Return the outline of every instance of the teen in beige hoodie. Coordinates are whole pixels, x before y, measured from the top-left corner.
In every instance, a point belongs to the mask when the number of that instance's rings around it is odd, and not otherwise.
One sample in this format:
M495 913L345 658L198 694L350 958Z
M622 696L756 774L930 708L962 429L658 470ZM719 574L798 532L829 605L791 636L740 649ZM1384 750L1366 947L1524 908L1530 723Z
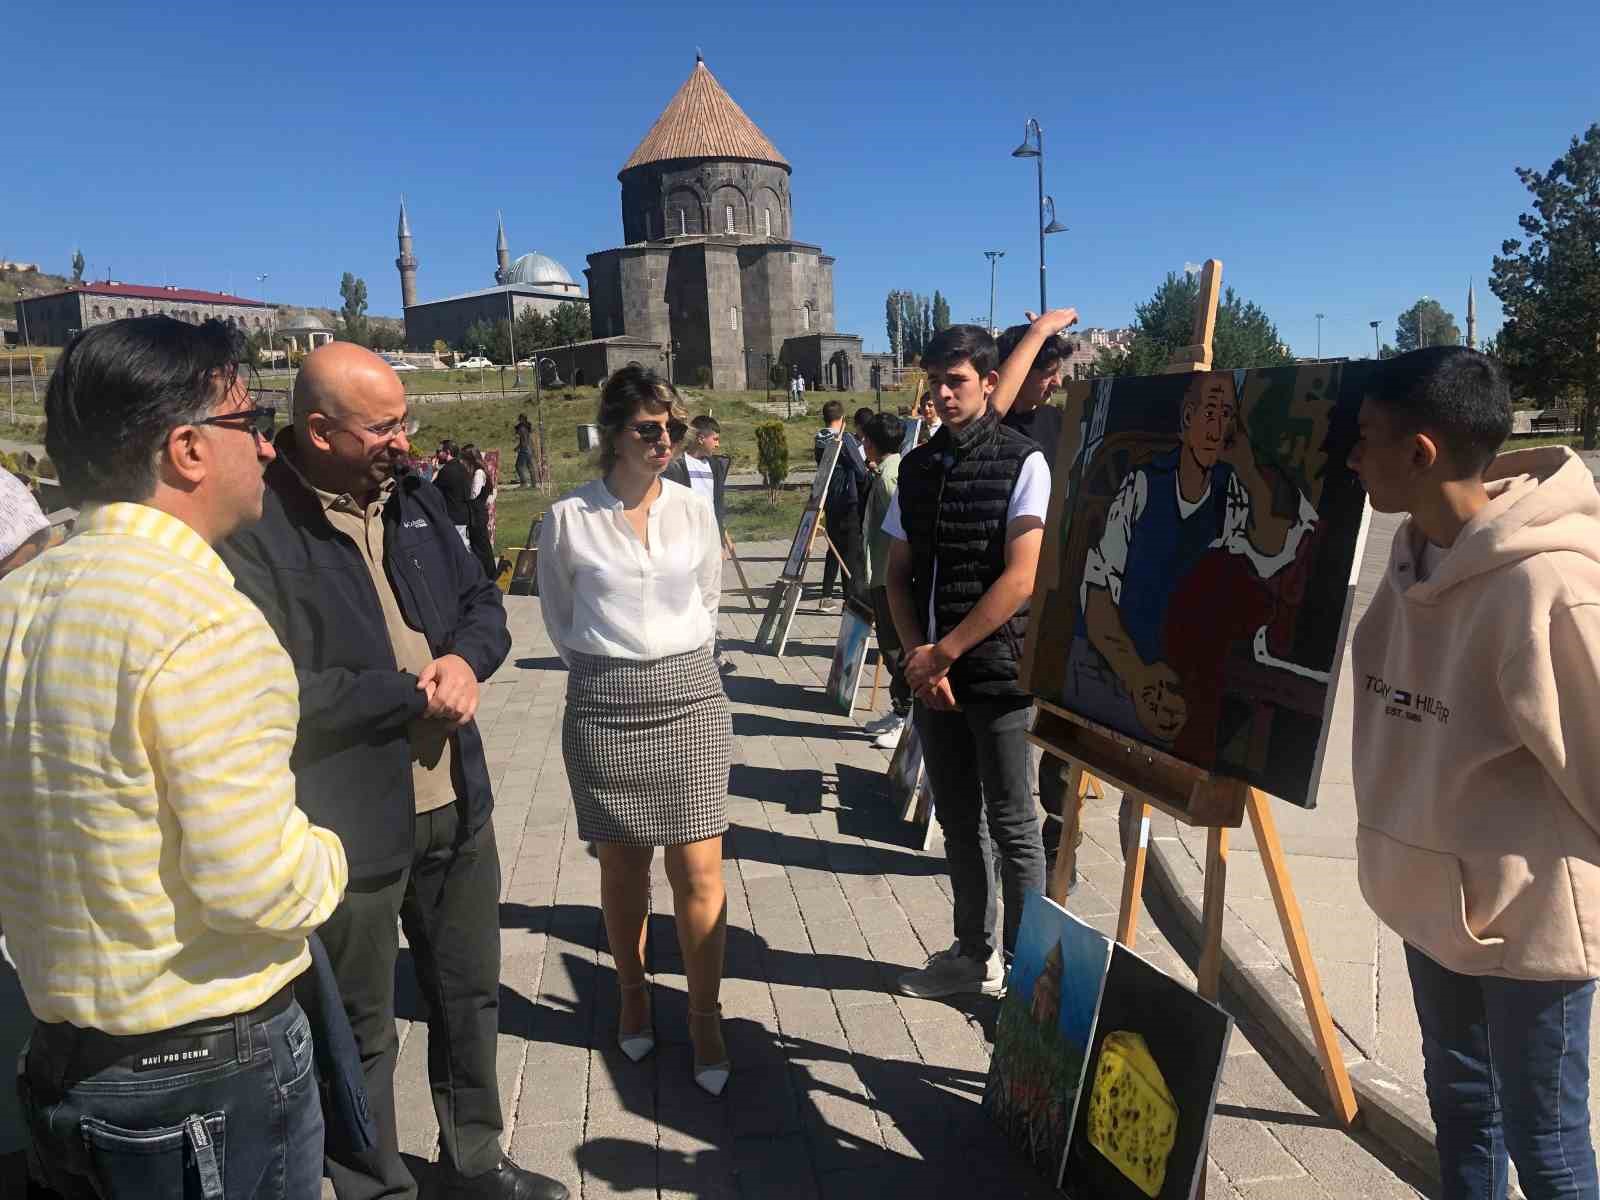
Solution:
M1394 359L1361 411L1361 440L1350 458L1376 511L1409 513L1395 538L1386 576L1353 638L1354 760L1360 883L1369 905L1406 943L1447 1196L1503 1196L1508 1149L1527 1196L1596 1196L1597 1186L1587 1107L1589 1017L1600 960L1600 497L1588 467L1566 447L1532 449L1491 457L1510 429L1509 395L1497 364L1472 351L1447 346Z

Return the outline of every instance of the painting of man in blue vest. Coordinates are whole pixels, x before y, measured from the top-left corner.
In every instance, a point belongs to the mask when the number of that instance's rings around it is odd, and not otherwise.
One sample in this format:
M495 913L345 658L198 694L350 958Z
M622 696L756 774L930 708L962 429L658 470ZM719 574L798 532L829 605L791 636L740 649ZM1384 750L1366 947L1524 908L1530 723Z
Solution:
M1315 508L1285 474L1258 462L1240 402L1243 371L1195 374L1182 399L1179 444L1153 455L1123 477L1107 511L1103 533L1088 546L1079 589L1079 612L1067 667L1065 703L1086 717L1205 765L1215 754L1218 671L1230 642L1264 627L1273 615L1273 598L1262 583L1290 566L1319 519ZM1174 628L1183 632L1185 644L1177 644Z

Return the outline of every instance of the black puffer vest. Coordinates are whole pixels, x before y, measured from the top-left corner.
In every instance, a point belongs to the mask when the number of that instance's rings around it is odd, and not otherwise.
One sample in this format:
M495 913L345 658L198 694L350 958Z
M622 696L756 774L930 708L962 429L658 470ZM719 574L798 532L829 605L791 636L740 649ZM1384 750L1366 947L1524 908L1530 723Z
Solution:
M960 623L1005 570L1006 515L1025 460L1039 448L1029 438L999 424L992 411L958 431L943 425L929 442L906 456L901 464L898 499L913 558L912 585L918 614L927 613L931 596L940 632L949 632ZM1027 606L955 662L949 675L956 698L983 699L1022 696L1018 670L1028 623ZM933 590L937 564L937 595Z

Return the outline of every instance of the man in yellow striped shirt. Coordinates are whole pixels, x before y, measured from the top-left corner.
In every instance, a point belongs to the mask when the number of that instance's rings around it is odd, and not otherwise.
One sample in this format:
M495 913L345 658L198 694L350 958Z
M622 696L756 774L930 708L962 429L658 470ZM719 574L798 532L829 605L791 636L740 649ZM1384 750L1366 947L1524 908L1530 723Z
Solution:
M323 1128L307 1020L289 986L309 965L307 937L339 903L348 876L344 851L333 833L311 825L297 807L289 761L298 719L297 684L290 661L257 609L239 593L212 545L259 516L272 410L254 408L238 369L239 343L228 327L154 317L119 321L84 332L66 350L47 391L47 446L65 489L83 508L74 538L0 581L0 730L6 786L0 796L0 919L36 1024L20 1085L37 1174L65 1195L315 1198L320 1194Z

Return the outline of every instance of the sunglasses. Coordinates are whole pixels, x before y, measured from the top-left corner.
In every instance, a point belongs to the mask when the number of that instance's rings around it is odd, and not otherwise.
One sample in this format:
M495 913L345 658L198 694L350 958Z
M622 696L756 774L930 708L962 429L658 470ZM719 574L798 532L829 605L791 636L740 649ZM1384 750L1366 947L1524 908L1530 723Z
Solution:
M653 444L660 441L664 434L675 440L681 436L681 432L672 428L687 429L681 423L673 421L666 425L656 422L642 422L625 427L638 436L640 440L648 444Z
M258 406L221 414L195 421L195 425L214 425L227 428L241 428L265 440L271 440L275 429L276 411L273 407Z

